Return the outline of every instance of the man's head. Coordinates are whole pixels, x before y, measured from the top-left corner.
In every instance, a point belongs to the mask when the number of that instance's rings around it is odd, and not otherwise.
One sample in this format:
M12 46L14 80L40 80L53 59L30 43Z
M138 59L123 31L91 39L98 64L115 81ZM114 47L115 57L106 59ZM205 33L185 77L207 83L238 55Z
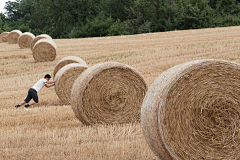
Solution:
M47 74L43 77L49 81L51 77L49 74Z

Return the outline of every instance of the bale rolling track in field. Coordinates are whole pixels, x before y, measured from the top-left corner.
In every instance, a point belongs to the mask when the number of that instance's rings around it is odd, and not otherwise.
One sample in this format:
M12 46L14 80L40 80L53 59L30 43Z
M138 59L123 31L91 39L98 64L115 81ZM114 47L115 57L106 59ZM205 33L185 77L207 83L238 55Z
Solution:
M178 65L162 73L154 82L149 89L143 101L141 112L141 123L144 135L152 151L162 160L187 160L214 159L218 160L223 159L240 159L240 135L239 131L240 123L240 65L232 62L217 60L199 60Z
M14 30L10 32L8 36L7 41L9 44L18 44L18 39L22 34L22 32L18 30Z
M55 60L57 52L57 47L56 45L52 40L48 39L41 39L34 45L33 50L33 56L36 62L42 62L51 61Z
M74 56L69 56L67 57L66 57L60 60L56 65L54 69L53 76L55 79L55 76L60 69L66 65L73 63L79 63L85 65L87 65L85 61L78 57Z
M32 41L35 37L32 33L28 32L26 32L22 34L18 39L18 44L21 49L28 48L32 47L31 46L31 43Z
M0 35L0 43L7 42L7 38L10 32L2 32Z
M77 118L84 124L88 125L100 123L101 124L107 124L126 123L138 121L140 120L140 115L141 105L144 97L147 90L147 86L146 82L141 74L135 69L127 65L119 63L109 62L108 63L98 64L91 67L84 71L76 80L73 86L71 95L72 97L72 107Z
M52 39L51 36L50 36L46 34L42 34L37 36L32 40L31 45L31 50L33 50L33 48L36 42L41 39Z
M77 63L74 63L66 65L57 72L56 77L58 77L58 80L55 85L55 89L56 93L61 100L66 104L71 104L71 90L75 80L80 76L82 72L88 68L88 66L83 64Z

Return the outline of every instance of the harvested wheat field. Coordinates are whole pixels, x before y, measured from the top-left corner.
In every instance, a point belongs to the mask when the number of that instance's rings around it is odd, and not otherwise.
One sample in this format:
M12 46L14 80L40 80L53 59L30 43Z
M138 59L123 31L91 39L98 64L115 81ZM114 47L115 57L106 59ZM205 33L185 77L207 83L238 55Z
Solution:
M77 39L53 39L58 47L58 54L55 61L35 63L30 49L19 49L17 44L11 45L4 43L0 43L0 152L0 159L67 159L71 160L75 159L112 160L131 160L138 159L149 160L158 159L150 149L145 139L141 128L140 123L112 125L100 125L84 126L76 117L70 105L64 105L56 94L53 87L49 89L44 88L38 93L40 103L27 109L21 107L15 110L14 106L24 99L27 94L28 89L47 73L52 75L54 68L58 61L67 56L77 56L83 59L87 64L90 67L96 64L110 61L123 63L131 66L138 70L144 77L149 87L157 77L164 71L176 65L190 61L204 59L222 59L240 63L240 27L229 27L225 28L205 29L198 30L177 31L126 36L108 37Z

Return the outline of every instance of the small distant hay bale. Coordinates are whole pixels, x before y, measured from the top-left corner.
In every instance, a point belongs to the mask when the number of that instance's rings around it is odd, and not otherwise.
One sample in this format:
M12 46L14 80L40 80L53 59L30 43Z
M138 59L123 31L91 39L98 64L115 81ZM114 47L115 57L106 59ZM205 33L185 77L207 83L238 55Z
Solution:
M73 63L79 63L85 65L87 65L85 61L78 57L74 56L68 56L64 58L59 61L56 65L54 69L53 76L55 79L55 76L60 69L66 65Z
M52 61L56 58L57 50L57 46L52 40L48 39L41 39L34 45L33 50L33 56L36 62L41 62Z
M66 104L71 104L71 91L73 84L77 78L81 75L82 72L88 68L88 66L83 64L77 63L73 63L67 65L62 68L57 72L56 77L58 77L58 80L55 85L55 89L56 93L61 100Z
M52 39L52 37L46 34L42 34L37 36L32 40L31 45L31 50L33 50L33 48L36 42L41 39Z
M76 116L82 123L87 125L96 124L110 124L127 123L140 121L140 114L141 106L144 97L147 90L147 84L142 75L135 69L125 64L109 62L109 63L98 64L91 67L86 70L76 79L74 84L72 88L71 99L72 97L72 107Z
M154 82L149 89L144 99L141 110L141 125L147 142L154 153L162 160L189 160L212 159L220 160L221 159L240 159L240 83L240 65L232 62L217 60L199 60L178 65L162 73Z
M35 37L32 33L28 32L26 32L22 34L18 39L18 44L21 49L28 48L32 47L31 46L31 43L32 41Z
M0 43L7 42L7 38L10 32L4 32L0 34Z
M22 34L23 33L19 30L14 30L10 32L7 38L7 42L10 44L18 44L18 39Z

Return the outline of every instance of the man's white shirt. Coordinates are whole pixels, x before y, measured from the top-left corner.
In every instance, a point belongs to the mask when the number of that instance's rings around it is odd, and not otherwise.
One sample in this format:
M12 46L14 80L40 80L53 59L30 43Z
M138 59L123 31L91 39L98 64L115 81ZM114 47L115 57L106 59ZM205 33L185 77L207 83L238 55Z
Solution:
M38 92L44 87L47 81L47 80L43 78L39 80L35 85L30 88L32 88L36 90Z

